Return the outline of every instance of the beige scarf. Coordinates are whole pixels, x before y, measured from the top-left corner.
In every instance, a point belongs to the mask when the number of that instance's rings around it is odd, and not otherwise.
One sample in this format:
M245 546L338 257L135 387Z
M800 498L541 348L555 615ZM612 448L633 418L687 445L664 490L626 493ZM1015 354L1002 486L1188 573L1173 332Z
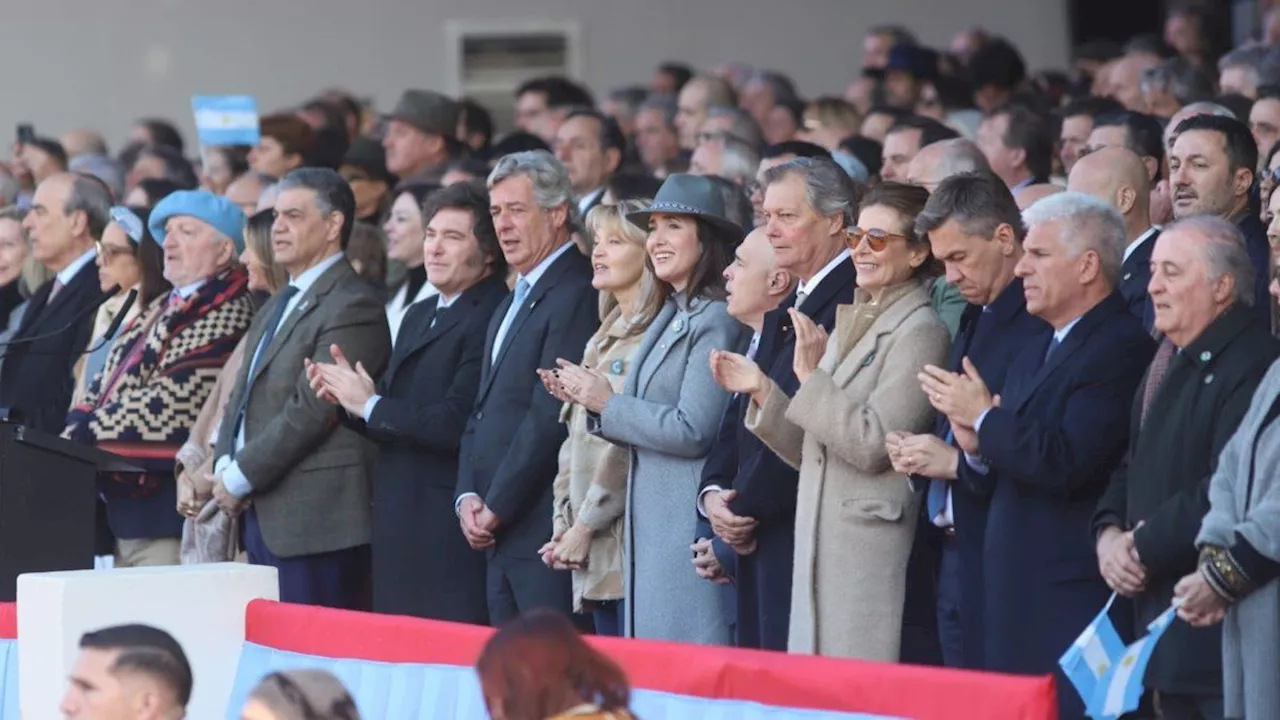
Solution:
M885 288L878 299L873 299L868 292L860 288L856 289L853 304L838 307L834 332L836 343L837 359L844 358L872 326L885 310L921 285L918 279L913 278L905 282Z

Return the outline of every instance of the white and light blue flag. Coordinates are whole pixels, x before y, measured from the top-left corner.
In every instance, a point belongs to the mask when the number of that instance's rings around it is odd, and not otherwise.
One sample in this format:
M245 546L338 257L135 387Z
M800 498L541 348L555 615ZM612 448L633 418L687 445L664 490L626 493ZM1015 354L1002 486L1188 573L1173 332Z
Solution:
M1092 701L1099 683L1125 651L1125 647L1109 617L1109 612L1116 599L1114 592L1103 608L1059 659L1059 664L1066 676L1072 683L1086 705Z
M1138 708L1144 691L1143 682L1145 671L1155 646L1168 628L1174 621L1178 604L1174 604L1148 625L1148 634L1129 645L1098 684L1091 701L1087 703L1087 714L1096 720L1116 720L1122 715Z
M224 95L220 96L193 96L192 104L199 144L204 147L223 145L257 145L259 138L259 117L255 98L247 95Z

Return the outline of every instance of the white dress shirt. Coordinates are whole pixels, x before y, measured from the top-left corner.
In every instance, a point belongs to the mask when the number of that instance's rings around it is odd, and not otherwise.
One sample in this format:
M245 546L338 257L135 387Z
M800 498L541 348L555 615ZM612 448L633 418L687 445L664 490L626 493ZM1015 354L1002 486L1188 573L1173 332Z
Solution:
M87 265L95 260L97 255L95 247L90 249L75 259L66 267L62 270L56 273L56 278L63 288L69 285L77 273Z
M1122 264L1127 261L1134 251L1158 231L1158 227L1152 226L1132 242L1127 245L1123 253Z
M277 330L285 323L307 292L322 275L345 257L345 253L339 252L329 256L316 265L291 279L289 284L299 290L289 300L277 326ZM249 495L254 489L239 467L237 462L224 455L218 459L215 465L215 473L221 473L224 486L235 498L243 498ZM245 446L244 426L242 422L234 440L234 447L237 452ZM260 345L247 360L250 373L254 371L254 365L260 353L266 350ZM247 386L245 392L249 392L251 388Z
M797 286L797 292L798 296L803 296L801 301L813 292L824 279L838 266L843 262L851 257L851 250L847 248L842 251L825 266L812 277L808 280L799 282ZM797 309L799 309L799 303L797 303Z
M438 293L437 289L428 281L424 281L423 285L412 298L407 297L408 283L402 284L393 297L387 304L386 310L391 341L393 348L398 336L399 329L408 310L413 304L429 298Z
M381 399L380 394L374 394L368 398L362 408L361 417L367 424L377 404ZM437 312L449 308L459 298L461 293L450 296L446 296L442 294L438 294L437 307ZM432 324L434 327L434 319Z

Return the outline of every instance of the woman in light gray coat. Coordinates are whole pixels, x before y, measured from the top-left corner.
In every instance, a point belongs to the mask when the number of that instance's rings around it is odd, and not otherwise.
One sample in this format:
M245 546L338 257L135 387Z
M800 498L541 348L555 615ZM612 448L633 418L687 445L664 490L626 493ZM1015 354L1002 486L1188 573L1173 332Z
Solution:
M650 209L628 215L629 221L648 231L647 249L655 274L674 291L642 338L622 394L613 394L603 376L592 370L564 364L560 375L571 399L589 409L589 430L619 444L631 447L624 555L626 636L705 644L728 644L729 628L718 587L699 578L691 566L690 543L696 535L695 503L703 467L730 396L711 377L709 358L714 349L745 347L749 332L727 314L722 276L744 231L724 218L722 198L710 179L680 174L667 178Z
M1210 507L1196 542L1201 554L1198 571L1183 578L1175 588L1175 600L1183 600L1178 614L1194 626L1203 627L1223 622L1224 716L1229 719L1280 718L1280 572L1280 481L1277 477L1280 450L1280 363L1273 364L1253 396L1251 407L1222 452L1209 488Z

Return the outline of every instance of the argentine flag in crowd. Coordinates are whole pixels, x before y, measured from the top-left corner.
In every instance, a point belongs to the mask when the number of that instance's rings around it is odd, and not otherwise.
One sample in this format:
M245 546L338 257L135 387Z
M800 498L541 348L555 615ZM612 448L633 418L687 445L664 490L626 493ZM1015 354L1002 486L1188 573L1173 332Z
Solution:
M224 145L257 145L259 138L259 119L255 97L241 95L193 96L192 103L199 144L205 147Z
M1060 665L1085 702L1088 716L1097 720L1116 720L1123 714L1138 709L1144 690L1142 683L1147 665L1156 644L1175 619L1177 604L1173 605L1149 624L1147 634L1125 648L1107 614L1116 597L1114 593L1104 608L1060 659Z

